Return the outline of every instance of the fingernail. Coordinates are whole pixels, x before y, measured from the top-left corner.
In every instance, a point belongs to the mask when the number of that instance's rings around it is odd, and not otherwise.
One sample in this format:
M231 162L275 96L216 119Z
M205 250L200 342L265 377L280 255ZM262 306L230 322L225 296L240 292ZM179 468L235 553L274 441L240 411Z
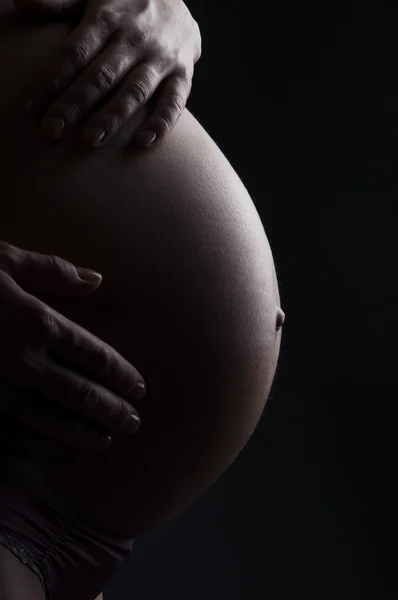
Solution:
M96 145L104 141L105 135L106 137L106 132L103 127L97 126L90 126L84 131L83 135L83 139L84 143L91 145Z
M41 111L42 107L45 102L46 98L44 95L39 95L41 96L36 96L32 98L31 99L28 103L27 105L27 109L30 115L34 116L38 116L39 112Z
M146 393L146 387L144 382L139 382L131 389L131 393L134 398L138 400L143 399Z
M140 133L137 138L140 143L146 147L148 147L153 143L156 138L156 133L151 130L145 130Z
M103 450L107 449L111 446L112 442L112 440L111 436L108 436L99 434L96 439L93 445L96 449Z
M134 433L137 431L141 424L140 418L134 414L131 414L129 420L126 424L126 430L130 433Z
M91 270L85 268L77 267L76 266L76 271L80 279L85 282L96 283L100 281L102 281L102 276L101 274Z
M65 121L60 117L52 117L48 118L45 118L40 126L45 134L54 139L59 139L62 135L63 131L65 127Z

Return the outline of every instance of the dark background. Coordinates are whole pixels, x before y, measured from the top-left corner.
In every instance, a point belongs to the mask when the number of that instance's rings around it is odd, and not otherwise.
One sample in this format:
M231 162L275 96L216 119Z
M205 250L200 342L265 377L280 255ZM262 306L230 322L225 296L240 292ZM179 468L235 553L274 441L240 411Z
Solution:
M202 31L203 48L188 107L221 148L245 184L259 212L273 250L279 278L282 306L286 315L280 361L271 397L257 430L235 463L197 503L163 529L136 542L134 554L107 591L105 600L221 600L393 600L398 598L396 541L397 387L397 287L396 283L397 179L397 14L387 3L321 2L247 2L227 0L185 0Z

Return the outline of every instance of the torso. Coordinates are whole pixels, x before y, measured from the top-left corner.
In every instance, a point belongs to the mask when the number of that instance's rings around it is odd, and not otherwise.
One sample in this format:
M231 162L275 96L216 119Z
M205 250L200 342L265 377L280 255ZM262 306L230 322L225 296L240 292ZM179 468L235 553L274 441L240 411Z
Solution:
M225 157L187 109L166 141L151 152L126 155L125 148L135 128L145 117L149 107L144 107L121 134L100 152L87 153L75 137L56 147L37 137L37 127L23 111L28 84L35 81L46 58L66 36L70 28L65 22L41 26L4 21L0 11L0 56L8 56L0 66L1 85L8 93L0 95L0 147L2 183L2 218L0 224L0 238L23 248L60 255L80 266L93 268L104 274L101 290L77 303L50 302L53 307L110 344L138 368L147 381L148 393L139 410L144 425L132 438L115 438L112 449L101 456L81 453L36 465L48 480L70 495L74 502L119 533L135 537L172 516L197 497L221 474L247 441L260 416L273 379L280 339L275 332L276 308L279 299L272 256L262 225L248 193Z

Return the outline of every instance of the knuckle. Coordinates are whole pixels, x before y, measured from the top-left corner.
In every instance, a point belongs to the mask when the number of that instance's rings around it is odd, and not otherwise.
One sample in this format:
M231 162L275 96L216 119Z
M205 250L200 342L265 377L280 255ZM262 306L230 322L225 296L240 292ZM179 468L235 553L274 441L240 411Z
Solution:
M7 272L11 276L13 276L14 271L22 255L22 251L18 248L6 242L0 242L0 268Z
M197 21L195 21L194 26L194 32L196 36L197 42L197 48L195 58L195 63L199 61L202 55L202 39L200 27Z
M12 246L12 245L4 241L0 241L0 257L4 254L2 253L7 253Z
M132 411L132 407L122 399L118 398L117 407L115 411L115 418L118 423L124 423L128 420L130 415Z
M58 77L54 77L50 80L46 93L49 99L51 97L61 92L63 88L63 84L62 80Z
M100 403L99 391L90 381L84 380L83 384L82 382L81 394L83 402L83 406L84 410L91 414L97 411Z
M185 84L192 80L194 71L194 68L183 61L180 61L175 70L175 76L177 80L177 81L181 82Z
M114 73L112 71L107 65L103 65L95 74L92 82L94 86L100 90L106 90L113 87L116 78Z
M147 44L148 54L151 59L153 63L155 63L166 72L167 70L172 68L175 64L175 57L173 52L169 48L163 39L161 39L158 37L152 37Z
M167 111L165 111L163 115L159 115L156 123L157 125L157 132L164 135L168 133L171 129L171 124L172 120L171 115L167 115Z
M40 371L39 364L39 355L29 347L25 346L19 350L18 361L14 363L18 365L20 372L23 372L25 381L28 374Z
M40 305L32 307L33 316L33 320L41 336L49 339L57 337L58 331L57 320L56 322L55 314L50 307L44 304L40 304Z
M143 47L147 45L150 39L151 33L148 29L136 23L134 26L134 29L129 36L127 42L135 49L138 47Z
M68 105L66 106L62 112L64 116L70 124L71 123L75 121L79 118L83 111L83 102L69 101ZM63 272L65 269L65 267L63 267Z
M96 22L101 24L101 27L105 27L103 26L106 25L108 30L114 30L116 26L120 23L120 16L117 11L109 7L104 6L96 10L96 14L95 18Z
M175 112L179 113L183 111L185 107L185 102L181 95L177 94L173 94L170 98L170 107L173 112Z
M144 79L139 80L133 83L129 92L132 98L140 104L146 103L149 98L150 91L149 90L149 82Z
M115 112L111 113L107 113L107 120L108 121L110 125L110 129L115 131L119 129L122 125L123 121L121 114L118 113L120 112Z
M48 269L50 271L55 275L53 276L58 276L63 278L67 276L70 265L67 261L58 256L49 254L50 255L43 255L43 261L47 261L47 265L45 265Z
M101 365L101 371L104 376L110 375L109 374L111 370L112 360L112 353L109 347L104 344L101 344L100 348L100 352L99 361Z
M195 57L195 65L202 57L202 43L200 40L198 47Z
M85 65L89 57L90 51L88 42L82 39L80 42L69 45L64 49L64 58L65 62L70 64L74 69L79 69Z
M171 96L167 107L159 117L159 126L163 133L169 132L172 128L176 120L183 111L185 106L185 103L181 96L177 95Z

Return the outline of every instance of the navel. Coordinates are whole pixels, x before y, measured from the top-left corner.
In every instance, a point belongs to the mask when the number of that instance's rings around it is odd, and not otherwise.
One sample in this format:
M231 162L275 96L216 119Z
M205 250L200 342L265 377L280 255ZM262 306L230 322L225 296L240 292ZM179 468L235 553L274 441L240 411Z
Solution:
M279 330L283 325L285 321L285 314L279 306L277 310L276 327L276 331L280 331Z

